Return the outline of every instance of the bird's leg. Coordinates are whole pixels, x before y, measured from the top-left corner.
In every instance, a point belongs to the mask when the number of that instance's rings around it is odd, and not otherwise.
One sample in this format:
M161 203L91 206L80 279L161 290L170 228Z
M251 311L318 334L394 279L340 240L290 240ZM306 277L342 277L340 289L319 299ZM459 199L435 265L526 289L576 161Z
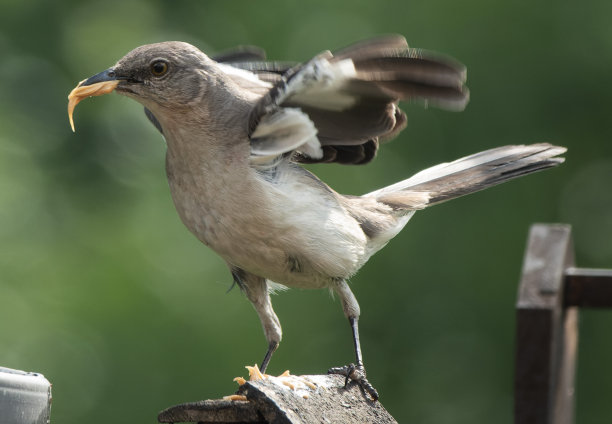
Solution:
M356 360L356 364L351 364L341 367L335 367L328 370L328 374L338 374L346 377L345 383L345 387L348 385L349 379L354 381L376 401L379 397L378 393L366 378L366 374L364 366L359 337L358 324L358 320L360 313L360 309L357 301L345 280L341 280L334 286L334 290L340 297L345 315L348 319L351 326Z
M358 368L359 366L363 367L363 361L359 337L358 322L358 317L349 317L349 322L351 326L355 353L356 357L356 361Z
M273 353L274 353L277 348L278 348L279 344L278 342L270 342L268 349L261 363L260 367L260 371L264 374L266 370Z
M268 349L262 362L260 368L261 373L265 372L267 368L272 355L278 347L282 337L282 332L279 320L274 311L272 306L267 283L265 279L235 268L233 268L232 273L237 283L246 294L248 298L253 305L261 321L265 336L268 342Z

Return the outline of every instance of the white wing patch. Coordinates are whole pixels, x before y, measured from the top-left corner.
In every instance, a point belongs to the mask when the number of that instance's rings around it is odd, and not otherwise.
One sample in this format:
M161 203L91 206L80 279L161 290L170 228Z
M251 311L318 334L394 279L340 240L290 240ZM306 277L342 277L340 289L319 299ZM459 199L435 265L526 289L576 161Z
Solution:
M226 74L230 76L237 77L241 78L252 83L257 86L271 87L272 85L269 83L260 79L256 74L250 71L222 63L217 63L217 66Z
M342 111L354 105L356 100L354 96L339 91L347 80L356 76L356 71L352 59L345 59L331 64L327 59L321 58L312 61L301 70L290 81L288 85L287 95L287 99L296 103L315 107L321 109L335 111Z
M318 109L333 111L341 111L351 107L356 103L356 97L341 90L347 80L356 76L355 66L351 59L347 59L336 62L331 62L324 55L320 55L308 63L289 79L284 88L278 93L273 106L262 116L251 136L251 163L259 165L267 164L275 157L293 151L297 151L313 159L319 159L323 157L323 151L317 136L317 129L308 115L299 108L284 107L280 106L285 103L293 103Z
M256 162L294 150L298 150L314 158L321 158L323 154L320 143L316 136L317 130L314 124L307 115L299 109L293 108L283 108L271 113L264 115L253 133L251 137L251 148L252 160Z

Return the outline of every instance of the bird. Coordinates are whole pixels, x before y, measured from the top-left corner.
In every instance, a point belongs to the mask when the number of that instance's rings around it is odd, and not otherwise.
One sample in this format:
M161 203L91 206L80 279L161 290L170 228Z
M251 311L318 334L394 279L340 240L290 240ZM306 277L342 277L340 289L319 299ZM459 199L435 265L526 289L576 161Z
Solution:
M348 282L367 261L401 231L416 211L528 174L562 164L565 148L546 143L497 147L425 169L404 180L359 196L339 194L302 165L314 163L334 163L344 165L364 165L375 159L378 149L405 128L407 119L399 104L405 101L452 111L463 111L469 100L465 66L447 55L409 47L403 35L387 35L363 40L333 52L326 50L305 62L268 61L260 47L246 46L210 57L192 45L178 40L138 46L111 67L83 81L69 94L68 113L73 130L73 110L83 98L115 92L143 104L146 116L167 141L166 173L173 202L184 225L204 244L210 247L226 262L235 284L243 291L259 316L268 345L259 369L264 373L282 338L281 324L272 306L270 294L278 288L328 289L339 297L352 333L355 362L328 371L346 377L345 386L353 380L375 400L380 396L366 376L358 328L360 308Z

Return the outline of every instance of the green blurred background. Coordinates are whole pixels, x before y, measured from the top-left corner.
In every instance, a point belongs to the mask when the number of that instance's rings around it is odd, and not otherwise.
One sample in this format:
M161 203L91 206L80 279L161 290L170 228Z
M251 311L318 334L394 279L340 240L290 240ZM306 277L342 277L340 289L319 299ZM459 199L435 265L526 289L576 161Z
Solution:
M82 102L75 114L77 134L71 133L66 115L67 95L77 82L106 68L137 45L172 39L191 42L210 54L241 44L261 45L272 59L305 60L322 50L338 48L354 41L383 33L403 33L412 46L445 52L466 63L472 100L463 114L405 105L410 126L367 167L316 166L312 169L341 193L360 194L394 182L428 166L499 145L548 141L570 148L563 166L418 213L404 231L351 281L362 310L361 335L369 378L381 393L383 403L399 422L454 423L512 423L513 399L514 305L528 227L535 222L561 222L573 224L578 265L612 268L612 130L610 115L612 56L611 1L492 2L483 0L389 1L90 1L0 0L0 366L43 372L53 382L53 423L155 422L157 411L176 403L223 396L237 389L232 377L247 374L242 366L261 361L266 345L257 316L239 289L228 292L232 280L223 262L185 230L174 209L165 180L163 140L145 118L140 104L114 94ZM338 302L325 291L290 290L273 298L285 337L271 364L270 372L319 373L353 359L350 332ZM577 423L607 423L612 415L611 312L582 312L577 391Z

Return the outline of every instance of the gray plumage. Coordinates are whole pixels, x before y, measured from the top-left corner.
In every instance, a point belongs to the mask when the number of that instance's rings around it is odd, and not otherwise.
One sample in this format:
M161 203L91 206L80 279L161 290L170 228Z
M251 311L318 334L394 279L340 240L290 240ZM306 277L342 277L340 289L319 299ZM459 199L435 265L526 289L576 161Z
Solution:
M409 48L402 36L389 36L361 42L334 53L325 51L306 63L267 62L262 50L250 47L217 56L215 61L187 43L169 42L143 46L133 50L108 71L106 79L120 80L115 90L144 104L147 116L166 138L168 148L166 166L172 196L180 217L190 231L226 261L234 278L253 304L261 320L269 347L261 368L265 367L281 339L281 326L271 306L269 292L272 282L290 287L333 289L339 296L355 337L357 367L363 369L357 330L359 307L346 282L366 261L400 231L417 210L561 163L564 148L545 144L500 147L429 168L404 181L361 196L341 196L302 167L300 163L335 162L343 164L363 164L373 160L381 143L395 136L407 124L405 115L398 105L399 101L414 101L446 109L462 110L468 102L465 67L452 59L433 53ZM100 82L100 73L82 85Z

